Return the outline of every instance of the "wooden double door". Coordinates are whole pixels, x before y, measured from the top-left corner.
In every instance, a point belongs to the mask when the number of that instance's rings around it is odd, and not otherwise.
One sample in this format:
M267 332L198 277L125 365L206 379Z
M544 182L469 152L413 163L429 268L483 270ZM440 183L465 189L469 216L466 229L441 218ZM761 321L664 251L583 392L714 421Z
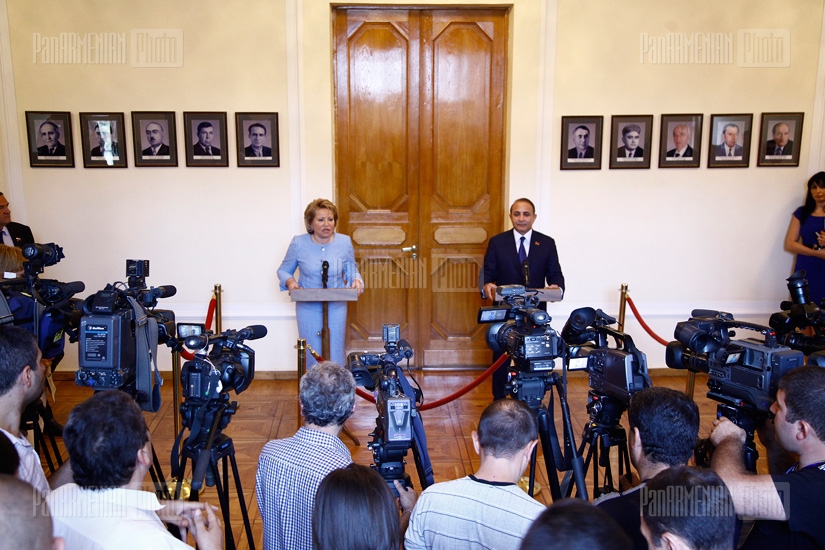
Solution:
M400 323L403 337L414 347L416 366L464 366L489 364L491 355L484 341L486 325L477 325L477 309L483 304L477 285L488 238L501 230L505 139L505 98L508 14L507 9L379 9L354 7L334 9L335 138L337 205L340 211L339 231L351 235L367 290L356 304L350 304L347 346L349 350L380 349L383 323Z

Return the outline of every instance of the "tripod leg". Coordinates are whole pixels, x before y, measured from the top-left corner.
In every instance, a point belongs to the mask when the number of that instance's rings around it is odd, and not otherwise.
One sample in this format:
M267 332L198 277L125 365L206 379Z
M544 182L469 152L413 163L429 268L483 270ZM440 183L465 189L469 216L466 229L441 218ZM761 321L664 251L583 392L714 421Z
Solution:
M222 481L227 479L226 476L227 469L226 456L221 459L222 467L224 474L223 480L222 480L218 466L218 458L216 453L210 451L211 457L209 466L213 473L215 480L215 486L218 496L223 518L225 533L225 550L235 550L236 547L231 527L229 503L229 498L227 490Z
M556 464L553 449L551 445L551 437L548 411L543 408L539 408L536 412L539 435L552 497L553 501L561 499L561 490L556 471Z
M247 508L245 501L242 487L237 464L234 452L229 456L238 497L245 530L248 541L249 550L255 550L254 540Z

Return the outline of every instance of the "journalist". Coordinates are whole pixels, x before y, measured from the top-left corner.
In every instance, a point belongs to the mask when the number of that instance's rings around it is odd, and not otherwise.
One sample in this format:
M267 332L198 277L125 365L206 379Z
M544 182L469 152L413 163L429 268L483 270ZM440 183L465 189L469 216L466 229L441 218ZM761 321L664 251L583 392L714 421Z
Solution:
M783 451L795 455L798 461L785 473L755 475L746 470L743 457L743 448L746 438L745 431L726 418L715 420L711 440L716 447L711 464L730 490L737 513L742 516L756 518L752 529L742 548L820 548L825 538L825 529L820 504L825 488L825 368L812 366L802 366L791 370L779 380L776 402L770 408L775 417L772 422L767 422L759 432L760 438L767 450L769 462L775 463ZM777 469L772 463L772 472Z

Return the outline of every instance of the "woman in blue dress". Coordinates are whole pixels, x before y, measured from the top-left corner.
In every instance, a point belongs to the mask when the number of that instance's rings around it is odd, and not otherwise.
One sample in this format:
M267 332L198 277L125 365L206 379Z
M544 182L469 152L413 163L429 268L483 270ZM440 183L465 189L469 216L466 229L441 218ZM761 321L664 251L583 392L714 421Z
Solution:
M285 257L277 272L281 290L292 290L298 288L322 288L322 262L328 262L328 275L327 288L356 288L359 294L363 293L364 284L356 264L351 239L346 235L334 233L338 218L338 210L331 201L324 199L316 199L307 206L304 215L307 234L295 236L290 244ZM319 333L323 325L322 302L296 302L296 313L299 337L305 339L314 350L321 352L321 338ZM328 302L328 322L330 334L330 357L324 357L345 366L344 345L346 332L347 302ZM315 365L315 360L308 355L307 366ZM300 273L299 279L295 279L296 268Z
M819 306L825 294L825 172L819 172L810 178L807 185L807 193L804 205L794 212L786 235L784 247L787 251L797 255L793 272L804 268L809 287L809 300Z

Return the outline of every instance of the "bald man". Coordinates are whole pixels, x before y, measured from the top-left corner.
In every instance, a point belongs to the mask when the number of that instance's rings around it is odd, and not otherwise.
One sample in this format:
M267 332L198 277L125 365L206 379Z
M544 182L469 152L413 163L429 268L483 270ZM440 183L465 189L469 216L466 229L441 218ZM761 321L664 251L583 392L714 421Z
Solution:
M151 122L147 124L145 131L147 140L149 144L147 148L142 150L142 157L163 156L169 156L170 154L169 146L162 141L164 141L165 133L162 125L157 122Z

